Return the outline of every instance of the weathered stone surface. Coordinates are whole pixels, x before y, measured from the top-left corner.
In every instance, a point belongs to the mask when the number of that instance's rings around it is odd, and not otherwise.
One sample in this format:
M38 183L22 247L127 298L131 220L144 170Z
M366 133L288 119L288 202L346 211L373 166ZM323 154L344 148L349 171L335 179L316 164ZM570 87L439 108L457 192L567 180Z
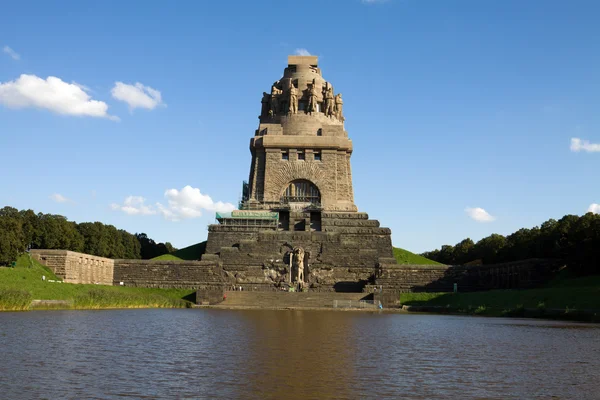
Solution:
M122 281L125 286L149 287L164 288L197 288L222 287L226 282L225 275L218 263L213 261L163 261L118 259L114 261L114 284L119 286Z
M423 265L403 265L381 264L375 280L375 285L366 287L366 291L374 291L378 290L383 293L380 299L384 305L393 299L397 302L399 293L408 292L452 292L456 283L459 292L482 291L496 289L526 289L536 287L548 281L564 264L562 260L548 259L530 259L519 261L499 264L475 266Z
M104 258L81 253L63 250L32 249L30 253L32 257L52 270L57 277L68 283L95 284L112 285L114 264L113 259Z

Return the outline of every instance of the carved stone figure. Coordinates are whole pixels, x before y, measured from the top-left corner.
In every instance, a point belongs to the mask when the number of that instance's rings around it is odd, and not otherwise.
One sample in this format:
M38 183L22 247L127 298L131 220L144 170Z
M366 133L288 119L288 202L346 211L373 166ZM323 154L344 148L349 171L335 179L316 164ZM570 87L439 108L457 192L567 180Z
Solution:
M308 107L307 111L310 113L315 112L317 112L318 108L317 107L317 95L316 82L314 78L312 84L309 88L309 96Z
M289 110L288 110L290 114L296 114L298 110L298 101L297 90L293 84L292 82L291 85L289 89Z
M267 92L263 92L263 96L261 100L261 117L265 117L269 114L270 106L270 96Z
M330 116L334 115L335 104L334 101L333 88L328 82L324 91L324 112L326 116Z
M277 115L279 113L280 109L280 101L279 97L282 93L282 90L276 87L276 83L272 86L271 93L271 110L273 113L273 115Z
M305 253L304 249L300 247L296 247L293 251L293 257L295 266L296 264L297 271L296 280L299 282L304 282L304 257Z
M342 95L343 94L339 93L335 96L335 115L340 121L344 121L343 112L342 113L343 104Z

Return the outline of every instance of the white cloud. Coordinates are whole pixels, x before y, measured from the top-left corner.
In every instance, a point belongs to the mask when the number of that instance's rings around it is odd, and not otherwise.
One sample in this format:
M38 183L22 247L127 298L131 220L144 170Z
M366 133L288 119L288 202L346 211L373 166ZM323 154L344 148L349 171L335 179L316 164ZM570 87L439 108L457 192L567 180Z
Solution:
M69 199L62 195L58 193L55 193L49 196L49 198L58 203L63 203L69 202L73 201Z
M20 55L13 50L13 49L6 45L6 46L3 47L3 52L9 56L14 60L20 60Z
M477 207L475 208L466 207L465 211L469 217L478 222L491 222L495 220L496 218L488 213L487 211L482 208Z
M591 212L595 214L600 214L600 204L598 204L594 203L590 205L587 211L587 212Z
M583 140L579 138L571 138L571 141L570 150L574 152L578 152L582 151L589 152L600 152L600 144L591 143L587 140Z
M173 221L178 221L184 219L200 217L203 211L222 212L229 212L235 209L234 205L230 203L225 203L220 201L214 202L210 196L201 193L198 188L194 188L188 185L180 190L174 189L167 190L164 195L167 200L167 206L157 202L155 205L147 205L145 197L137 196L131 196L127 197L122 205L114 203L109 206L114 210L122 211L130 215L153 215L159 213L166 219Z
M128 196L122 205L114 203L110 205L112 209L122 211L129 215L152 215L158 212L151 206L145 204L146 199L140 196Z
M310 56L311 54L307 49L303 48L297 48L294 53L295 55L304 56Z
M84 116L108 118L112 120L118 120L118 117L112 116L107 113L108 106L105 102L94 100L77 84L69 84L56 77L50 76L45 79L32 75L22 74L17 80L0 83L0 103L7 107L17 109L31 107L46 109L61 115Z
M203 211L224 212L229 212L235 209L234 205L230 203L225 203L220 201L214 202L210 196L201 193L198 188L194 188L189 185L180 190L174 189L170 189L165 192L165 197L169 203L167 207L157 202L157 206L162 215L167 219L175 221L190 218L195 218L201 216Z
M159 105L165 105L162 101L161 92L148 86L145 86L139 82L134 85L126 84L122 82L116 82L111 91L113 98L128 104L131 110L138 108L142 108L151 110L155 108Z

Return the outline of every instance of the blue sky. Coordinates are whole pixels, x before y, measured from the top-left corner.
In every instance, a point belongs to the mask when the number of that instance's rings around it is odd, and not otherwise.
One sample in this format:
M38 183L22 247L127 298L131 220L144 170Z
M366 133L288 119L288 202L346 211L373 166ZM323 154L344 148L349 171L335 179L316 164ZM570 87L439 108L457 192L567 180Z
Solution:
M493 233L505 234L571 213L581 215L589 209L600 212L600 23L600 1L508 0L390 1L331 0L315 1L141 2L23 1L2 3L0 17L0 205L65 215L73 221L100 221L182 247L204 240L220 202L237 204L250 165L249 140L257 127L262 92L281 76L289 55L303 50L318 56L324 76L344 96L345 127L354 143L352 162L356 205L393 230L393 244L419 253L469 237L476 240Z

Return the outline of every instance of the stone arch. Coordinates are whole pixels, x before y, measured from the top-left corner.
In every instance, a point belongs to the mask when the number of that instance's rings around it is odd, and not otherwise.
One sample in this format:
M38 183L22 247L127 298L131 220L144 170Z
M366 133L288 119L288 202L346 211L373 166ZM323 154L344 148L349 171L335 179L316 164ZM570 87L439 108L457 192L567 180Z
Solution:
M309 181L318 188L322 200L324 196L323 189L323 173L322 169L318 163L308 162L290 162L279 164L277 170L272 171L270 184L268 185L270 189L269 193L269 197L279 200L279 197L285 188L292 182L298 180L304 180Z
M290 182L284 187L280 195L283 200L294 202L300 202L321 203L321 193L318 187L314 183L309 180L303 179L298 179Z

